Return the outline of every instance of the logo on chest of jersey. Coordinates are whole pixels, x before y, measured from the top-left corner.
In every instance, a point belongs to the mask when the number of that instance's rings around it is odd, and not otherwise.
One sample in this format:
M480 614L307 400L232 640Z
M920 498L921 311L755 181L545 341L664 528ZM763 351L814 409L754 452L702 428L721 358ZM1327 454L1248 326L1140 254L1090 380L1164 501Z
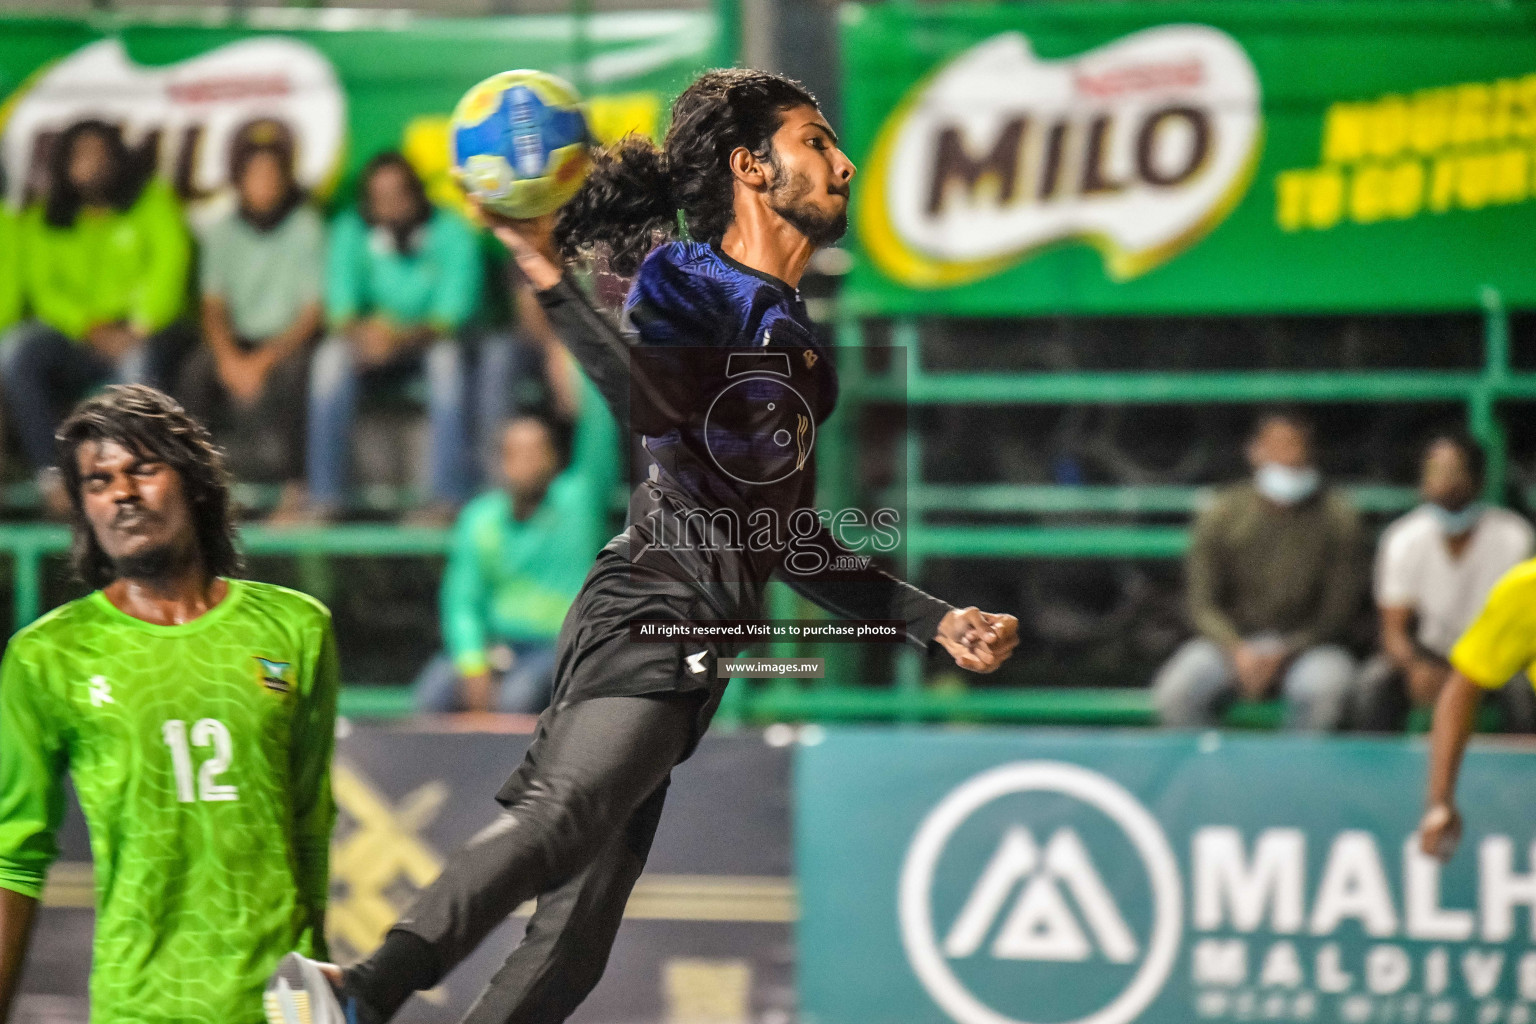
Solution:
M116 704L111 689L111 684L105 676L97 674L90 677L87 683L88 689L88 697L93 708L99 708L107 704Z
M290 662L273 660L260 656L253 656L257 664L257 674L259 682L267 688L277 693L286 694L292 690L292 683L288 676L292 667Z

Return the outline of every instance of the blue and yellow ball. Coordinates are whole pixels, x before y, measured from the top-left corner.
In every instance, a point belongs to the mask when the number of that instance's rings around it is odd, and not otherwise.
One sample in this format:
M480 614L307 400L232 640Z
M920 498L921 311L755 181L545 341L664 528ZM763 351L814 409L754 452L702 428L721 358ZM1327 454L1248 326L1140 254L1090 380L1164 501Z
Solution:
M555 75L533 70L516 70L497 74L472 87L457 104L450 123L450 157L456 178L465 192L490 212L525 220L553 212L575 195L589 171L591 137L575 88Z

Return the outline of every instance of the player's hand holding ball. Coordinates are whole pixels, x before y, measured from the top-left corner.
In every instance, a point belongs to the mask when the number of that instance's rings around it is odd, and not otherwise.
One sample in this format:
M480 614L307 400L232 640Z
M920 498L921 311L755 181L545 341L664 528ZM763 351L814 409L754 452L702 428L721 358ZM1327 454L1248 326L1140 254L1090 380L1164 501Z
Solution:
M459 102L452 115L450 133L451 159L454 175L473 208L514 256L536 289L559 283L559 259L553 243L554 213L578 192L591 167L591 136L575 89L558 77L531 69L496 74L472 87Z
M1441 803L1433 806L1425 814L1421 821L1419 833L1421 850L1425 854L1443 862L1448 861L1455 852L1462 834L1462 820L1458 810L1451 804Z
M959 667L978 673L989 673L997 669L1011 654L1018 642L1016 617L1008 614L984 613L973 607L950 610L940 622L935 639L952 656Z

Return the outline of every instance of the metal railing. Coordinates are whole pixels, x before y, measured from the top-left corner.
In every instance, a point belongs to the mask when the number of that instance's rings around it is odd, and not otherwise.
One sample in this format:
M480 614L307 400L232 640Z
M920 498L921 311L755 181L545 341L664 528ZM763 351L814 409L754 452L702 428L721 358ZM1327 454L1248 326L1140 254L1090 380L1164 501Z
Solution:
M1516 372L1511 365L1509 316L1498 290L1489 287L1479 295L1483 325L1483 363L1480 369L1448 372L1418 370L1186 372L1032 372L1022 373L930 372L921 365L918 322L908 317L891 324L890 345L905 355L884 371L872 371L863 364L864 332L861 320L846 314L838 323L838 344L852 355L840 365L843 402L818 439L818 452L833 507L843 507L852 499L853 433L861 403L901 402L911 406L1237 404L1283 401L1305 403L1352 402L1374 403L1455 402L1464 405L1467 427L1487 451L1486 497L1497 500L1505 491L1509 445L1496 408L1500 401L1536 400L1536 372ZM1181 556L1189 542L1186 528L1166 525L1056 526L951 525L931 522L936 514L1188 514L1198 506L1201 488L1160 486L940 485L923 480L920 436L909 430L902 484L907 506L906 569L913 579L920 578L925 560L938 557L994 558L1169 558ZM1350 488L1359 508L1378 513L1406 511L1416 500L1409 488L1371 486ZM915 656L898 661L896 691L912 699L923 692L922 667Z

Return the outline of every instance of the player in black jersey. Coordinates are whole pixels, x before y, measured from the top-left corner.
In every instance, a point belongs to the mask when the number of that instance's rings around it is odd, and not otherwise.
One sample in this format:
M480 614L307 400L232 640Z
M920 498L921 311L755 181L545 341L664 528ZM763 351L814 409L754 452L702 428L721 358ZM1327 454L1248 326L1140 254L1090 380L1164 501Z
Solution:
M789 79L747 69L706 73L677 99L663 149L633 138L601 153L583 191L555 219L495 224L551 321L622 422L628 422L650 453L650 473L632 495L628 527L601 552L563 626L558 645L556 691L525 760L497 795L505 812L453 857L368 960L344 971L290 954L269 985L270 1024L382 1024L417 990L433 987L520 903L538 898L527 933L466 1018L474 1024L553 1024L567 1018L600 978L630 892L648 855L672 769L691 753L716 706L726 681L715 678L714 661L737 652L735 644L631 641L630 622L761 618L764 587L773 576L842 617L896 621L914 646L940 645L964 669L990 673L1017 644L1015 618L953 607L874 568L834 572L834 557L848 553L814 510L814 432L837 401L834 359L817 341L796 287L814 251L842 236L853 169L811 95ZM595 249L622 275L638 270L625 308L637 337L624 338L563 272L564 262ZM673 241L680 209L692 241Z

